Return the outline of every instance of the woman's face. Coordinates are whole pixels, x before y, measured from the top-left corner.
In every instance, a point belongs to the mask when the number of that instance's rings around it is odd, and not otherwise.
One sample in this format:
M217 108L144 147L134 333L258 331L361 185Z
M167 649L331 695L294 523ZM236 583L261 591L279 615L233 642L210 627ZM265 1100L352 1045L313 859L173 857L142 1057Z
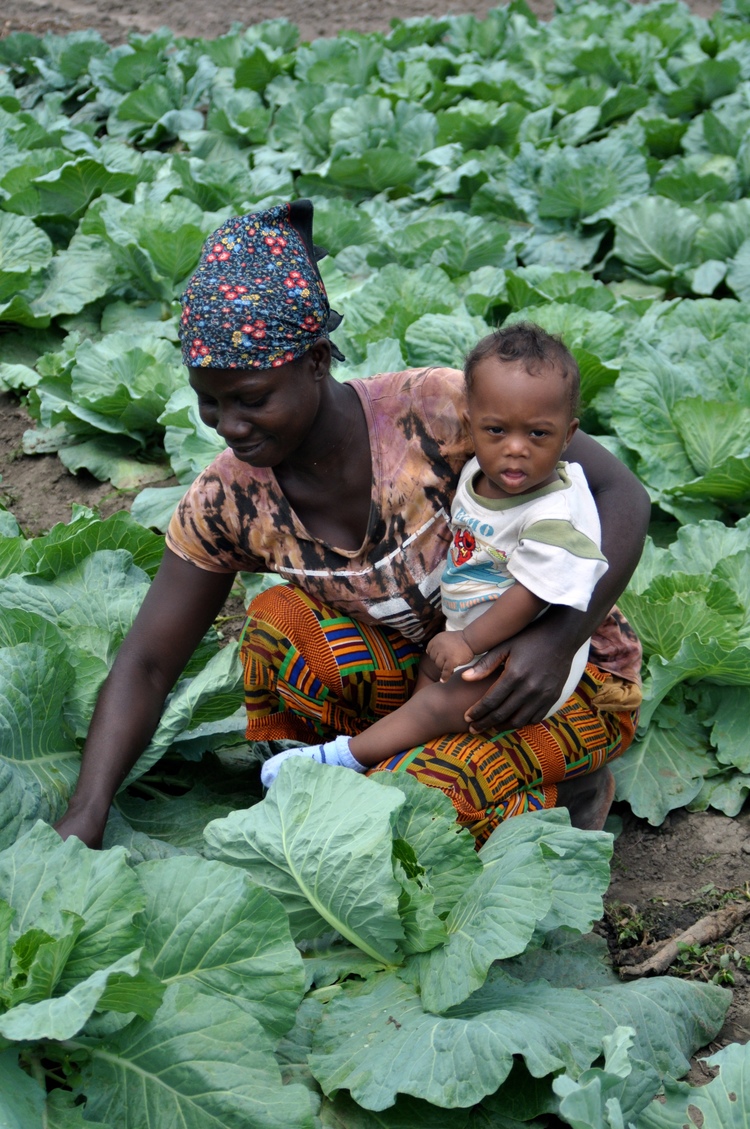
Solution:
M321 375L326 372L311 355L312 351L297 360L272 369L234 369L189 368L189 381L197 396L201 420L221 436L239 460L258 467L274 467L283 462L300 448L314 424L321 402Z

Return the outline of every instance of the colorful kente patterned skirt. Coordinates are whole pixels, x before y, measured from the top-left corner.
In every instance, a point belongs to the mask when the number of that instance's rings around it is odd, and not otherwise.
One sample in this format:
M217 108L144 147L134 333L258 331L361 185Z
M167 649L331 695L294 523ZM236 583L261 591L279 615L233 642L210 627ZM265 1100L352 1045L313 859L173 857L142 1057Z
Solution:
M280 585L264 591L251 602L241 641L249 739L259 741L286 739L308 744L342 733L352 737L408 699L416 677L422 649L392 629L366 626L340 614L291 586ZM448 735L402 753L368 771L408 772L428 785L440 788L453 801L459 823L470 830L480 846L503 819L528 811L556 806L558 781L593 772L622 753L633 740L638 712L601 712L591 702L610 675L589 663L578 687L558 713L543 722L514 731L487 731L480 735Z

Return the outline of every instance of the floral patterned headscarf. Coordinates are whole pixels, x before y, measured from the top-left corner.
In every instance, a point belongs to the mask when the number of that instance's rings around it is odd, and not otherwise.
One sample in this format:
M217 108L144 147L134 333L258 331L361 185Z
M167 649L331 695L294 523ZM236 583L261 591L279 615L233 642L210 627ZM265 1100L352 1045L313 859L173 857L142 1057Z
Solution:
M190 279L181 300L183 309L179 330L184 365L191 367L265 369L279 366L302 356L316 340L325 337L341 323L341 316L332 311L315 261L325 254L312 243L313 204L306 199L276 206L266 211L230 218L205 241L198 267ZM341 360L341 355L332 342L332 354Z

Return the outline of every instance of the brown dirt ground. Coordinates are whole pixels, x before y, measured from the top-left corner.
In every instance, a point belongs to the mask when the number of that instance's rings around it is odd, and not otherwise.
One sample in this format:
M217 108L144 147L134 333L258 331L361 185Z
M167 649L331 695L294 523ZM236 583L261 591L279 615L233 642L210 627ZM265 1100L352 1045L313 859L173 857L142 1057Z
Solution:
M391 20L459 12L472 13L483 18L496 4L488 0L463 0L458 4L438 3L434 0L381 0L320 0L314 5L298 0L217 0L205 7L176 0L115 0L105 5L99 0L5 0L0 18L0 36L18 30L64 34L71 31L94 27L111 43L123 42L130 31L148 33L166 25L176 34L198 37L213 37L226 33L235 22L245 25L283 16L297 25L303 40L332 35L344 28L364 32L389 31ZM696 14L707 17L718 10L721 0L692 0L690 6ZM542 19L549 19L554 13L554 0L528 0L530 8Z
M634 817L626 805L614 805L623 827L615 846L607 915L598 929L608 940L615 959L627 959L627 948L676 935L717 906L729 890L747 896L750 867L750 812L747 808L734 820L715 813L673 812L659 829ZM217 1L206 11L178 0L112 0L106 6L95 0L6 0L0 20L0 36L22 30L41 34L48 31L60 34L95 26L110 43L123 42L131 31L147 33L166 25L178 34L209 37L225 33L233 22L251 23L284 15L298 26L303 40L333 34L343 27L363 31L387 31L393 18L438 14L444 10L432 0L381 0L377 5L343 0L321 0L314 6L299 0ZM131 498L83 473L75 476L67 472L53 455L26 457L21 451L22 432L32 424L19 401L11 395L0 395L0 499L11 509L27 535L38 535L59 521L68 521L73 502L98 507L103 517L128 506ZM734 998L724 1029L706 1053L730 1043L750 1040L750 918L725 939L728 952L748 960L729 964L734 977ZM452 9L484 16L493 5L486 0L467 0ZM710 978L718 966L694 960L688 973L698 978ZM709 16L719 8L718 0L693 0L692 9L701 16ZM530 6L542 18L549 18L555 9L552 0L531 0ZM695 1084L709 1080L708 1070L696 1061L689 1077Z

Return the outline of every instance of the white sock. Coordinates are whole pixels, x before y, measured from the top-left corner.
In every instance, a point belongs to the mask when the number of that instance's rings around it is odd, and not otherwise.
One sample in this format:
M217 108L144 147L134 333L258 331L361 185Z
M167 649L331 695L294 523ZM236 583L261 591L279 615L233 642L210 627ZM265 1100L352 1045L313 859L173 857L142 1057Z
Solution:
M284 750L271 757L261 767L261 780L266 789L275 780L283 761L291 757L304 756L324 764L332 764L346 767L358 772L366 771L367 766L360 763L352 754L349 747L350 737L343 735L339 735L332 741L318 745L295 748Z

